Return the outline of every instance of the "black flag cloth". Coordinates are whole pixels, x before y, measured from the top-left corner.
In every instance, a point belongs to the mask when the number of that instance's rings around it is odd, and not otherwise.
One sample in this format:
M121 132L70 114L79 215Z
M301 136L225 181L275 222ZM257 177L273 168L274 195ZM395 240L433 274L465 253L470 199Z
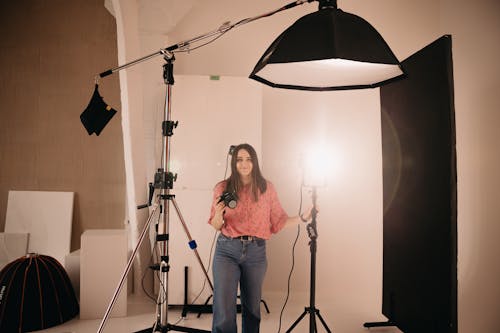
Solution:
M95 134L99 135L103 129L111 119L115 115L117 111L110 106L105 103L98 90L98 84L96 83L94 92L90 101L86 109L81 113L80 118L83 125L86 129L89 135Z

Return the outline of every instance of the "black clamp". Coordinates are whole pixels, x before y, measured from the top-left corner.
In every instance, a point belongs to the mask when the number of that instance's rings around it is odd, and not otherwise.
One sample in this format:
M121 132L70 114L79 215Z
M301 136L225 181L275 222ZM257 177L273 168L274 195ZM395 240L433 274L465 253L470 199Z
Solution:
M154 188L161 189L171 189L173 188L173 184L177 179L177 174L174 174L170 172L166 172L163 168L159 168L155 175L154 184Z
M171 121L163 121L162 124L162 132L163 136L172 136L173 134L173 129L177 127L178 125L178 121L173 121L169 120Z

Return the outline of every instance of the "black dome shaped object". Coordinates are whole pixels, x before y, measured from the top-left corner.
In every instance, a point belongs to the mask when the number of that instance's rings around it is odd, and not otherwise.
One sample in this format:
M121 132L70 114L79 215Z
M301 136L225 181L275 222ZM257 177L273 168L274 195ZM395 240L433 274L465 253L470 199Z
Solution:
M10 263L0 271L0 332L26 332L44 329L61 324L76 316L79 312L79 304L67 273L59 262L50 256L34 254L29 254Z

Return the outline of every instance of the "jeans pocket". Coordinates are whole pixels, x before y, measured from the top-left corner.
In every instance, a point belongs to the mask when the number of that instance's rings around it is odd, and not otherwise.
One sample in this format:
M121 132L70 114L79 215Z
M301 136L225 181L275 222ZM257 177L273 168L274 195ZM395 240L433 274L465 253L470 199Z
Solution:
M221 233L220 233L217 239L217 242L227 242L231 240L230 238Z

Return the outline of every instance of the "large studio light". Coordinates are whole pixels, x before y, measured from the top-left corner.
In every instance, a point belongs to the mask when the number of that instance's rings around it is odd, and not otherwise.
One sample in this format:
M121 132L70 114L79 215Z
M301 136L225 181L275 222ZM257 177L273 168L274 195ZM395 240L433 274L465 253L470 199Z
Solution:
M281 34L268 48L258 62L249 77L272 87L315 91L374 88L404 76L404 72L400 63L380 34L366 21L360 17L337 9L337 0L319 0L319 10L310 14L303 16Z

